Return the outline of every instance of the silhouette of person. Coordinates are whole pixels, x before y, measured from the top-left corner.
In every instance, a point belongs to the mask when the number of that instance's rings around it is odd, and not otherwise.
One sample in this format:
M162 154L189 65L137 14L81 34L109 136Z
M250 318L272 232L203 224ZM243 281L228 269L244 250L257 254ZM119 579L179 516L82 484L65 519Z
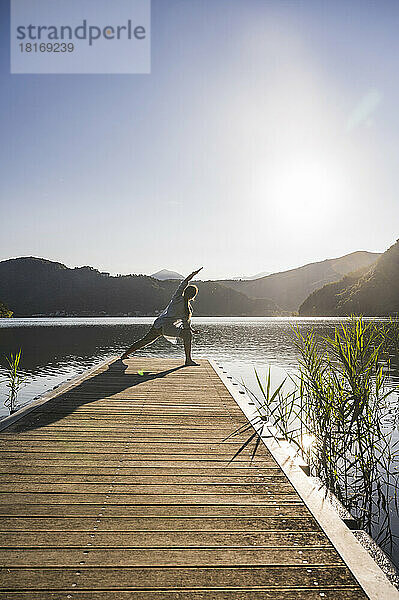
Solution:
M183 340L185 353L185 366L193 366L199 364L194 362L191 356L192 340L192 334L197 332L191 328L191 320L192 312L191 303L195 298L198 292L198 288L192 284L189 285L190 280L202 269L202 267L186 277L179 285L166 308L162 312L155 320L151 328L144 337L134 342L133 345L124 352L121 357L122 359L126 358L131 354L155 341L158 337L163 336L174 344L179 337Z

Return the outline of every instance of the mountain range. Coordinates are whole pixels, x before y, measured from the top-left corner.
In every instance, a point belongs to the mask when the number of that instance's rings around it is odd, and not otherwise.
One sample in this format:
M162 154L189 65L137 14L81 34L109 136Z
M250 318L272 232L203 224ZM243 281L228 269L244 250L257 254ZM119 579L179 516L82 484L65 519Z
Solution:
M270 274L270 272L268 272L264 271L251 276L247 276L243 275L241 276L233 277L230 279L236 281L245 280L253 280L261 278L266 276Z
M253 280L243 280L196 281L200 292L195 301L195 314L201 316L274 316L296 314L307 316L318 315L340 315L361 312L365 314L391 314L398 310L399 247L398 242L383 254L359 251L341 257L308 264L295 269L269 275ZM165 307L182 276L174 271L162 270L150 276L142 275L124 275L112 276L89 266L70 268L61 263L34 257L21 257L0 262L0 299L17 316L143 316L156 315Z

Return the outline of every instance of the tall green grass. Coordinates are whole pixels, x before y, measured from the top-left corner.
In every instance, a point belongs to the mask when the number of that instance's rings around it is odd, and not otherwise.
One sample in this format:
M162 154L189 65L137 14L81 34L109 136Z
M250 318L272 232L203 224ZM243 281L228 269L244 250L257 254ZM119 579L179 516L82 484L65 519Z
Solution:
M4 403L11 415L16 410L18 394L25 380L21 368L21 349L15 354L11 353L9 357L6 357L6 386L8 389L7 397Z
M298 328L293 330L294 341L300 356L297 374L290 376L290 391L284 391L285 382L272 392L270 370L264 382L256 375L263 401L255 428L261 431L265 421L271 422L280 436L291 442L310 465L311 474L320 478L325 485L359 521L361 527L374 534L382 546L392 545L392 535L389 522L392 502L397 512L398 473L397 468L398 450L387 425L391 408L390 395L394 392L387 379L390 357L399 347L399 328L396 320L383 325L356 317L338 326L332 336L319 337L314 331L303 335Z

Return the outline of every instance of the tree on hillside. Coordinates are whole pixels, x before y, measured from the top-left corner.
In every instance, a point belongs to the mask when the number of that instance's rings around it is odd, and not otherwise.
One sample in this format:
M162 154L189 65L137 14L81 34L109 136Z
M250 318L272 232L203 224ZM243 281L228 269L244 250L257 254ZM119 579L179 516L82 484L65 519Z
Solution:
M0 301L0 318L8 318L12 317L13 313L12 311L8 309L8 308L5 304Z

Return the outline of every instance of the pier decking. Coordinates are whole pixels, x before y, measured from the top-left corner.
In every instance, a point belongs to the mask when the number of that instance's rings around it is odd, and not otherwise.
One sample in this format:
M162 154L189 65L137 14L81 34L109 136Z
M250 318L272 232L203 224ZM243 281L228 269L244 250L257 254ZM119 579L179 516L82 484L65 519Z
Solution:
M73 388L36 407L0 432L0 509L1 549L0 600L253 600L264 599L285 600L360 600L368 597L265 446L260 447L252 463L249 447L232 463L228 463L243 440L235 438L221 442L247 420L209 362L203 359L199 367L180 368L180 361L136 358L111 364Z

